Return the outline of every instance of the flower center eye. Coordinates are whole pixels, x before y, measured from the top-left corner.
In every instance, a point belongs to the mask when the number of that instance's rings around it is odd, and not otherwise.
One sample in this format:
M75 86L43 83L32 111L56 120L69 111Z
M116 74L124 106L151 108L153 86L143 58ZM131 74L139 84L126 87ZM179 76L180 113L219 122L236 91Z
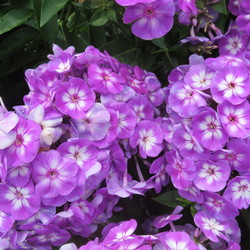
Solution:
M17 191L15 194L17 198L21 198L23 195L21 192Z
M245 191L247 189L247 185L241 185L243 186L239 186L239 191Z
M232 82L228 84L228 87L231 89L235 88L235 86L236 84Z
M51 171L50 173L50 177L54 178L56 175L57 174L56 171Z
M21 135L17 135L16 141L15 142L17 146L21 145L23 142L23 137L22 139Z
M235 121L236 123L236 117L232 116L229 118L230 122L234 123Z
M148 9L147 11L146 9L146 15L151 16L152 16L152 15L154 11L152 9Z
M73 95L72 97L71 95L71 101L75 103L77 103L79 101L79 97L77 95Z
M208 169L207 173L210 173L208 174L213 175L215 173L214 170L215 169Z
M216 129L216 125L212 123L209 125L210 130L211 129Z

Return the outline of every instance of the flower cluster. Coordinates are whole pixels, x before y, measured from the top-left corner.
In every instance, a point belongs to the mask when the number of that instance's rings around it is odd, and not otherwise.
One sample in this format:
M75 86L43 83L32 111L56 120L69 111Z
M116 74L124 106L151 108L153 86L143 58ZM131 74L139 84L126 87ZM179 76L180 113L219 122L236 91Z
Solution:
M169 85L163 89L155 74L134 66L124 64L90 45L83 53L76 53L72 46L63 51L58 45L53 46L53 54L48 55L49 62L26 71L25 75L30 91L24 98L24 105L14 107L15 111L8 111L0 98L0 246L4 249L50 249L61 246L61 250L78 249L74 243L65 244L73 234L85 238L96 232L100 224L106 224L102 231L102 236L80 247L80 249L206 249L239 249L241 233L236 218L239 214L239 210L248 208L250 204L250 167L248 161L250 154L250 135L249 73L250 67L248 42L250 33L241 24L241 18L246 18L247 1L242 0L236 9L234 1L230 1L229 6L237 17L236 21L222 37L217 36L220 56L206 59L197 55L190 56L188 65L177 66L168 76ZM119 199L144 194L152 188L158 195L163 189L178 190L179 197L194 209L193 225L176 226L173 222L181 218L183 207L177 205L172 213L151 217L144 225L146 235L135 235L137 224L134 219L117 223L108 223L113 214L123 209L117 204ZM172 0L116 0L125 7L124 22L133 22L132 33L146 39L164 36L172 26L175 5ZM193 1L177 1L179 17L195 20L199 13ZM156 29L161 22L169 24ZM130 172L129 166L136 171ZM198 25L193 22L192 27Z

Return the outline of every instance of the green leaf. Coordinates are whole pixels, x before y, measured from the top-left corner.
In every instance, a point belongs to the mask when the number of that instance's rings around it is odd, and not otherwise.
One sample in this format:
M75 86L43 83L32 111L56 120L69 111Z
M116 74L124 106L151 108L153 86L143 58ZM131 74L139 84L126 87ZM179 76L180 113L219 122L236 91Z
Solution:
M89 23L94 26L102 26L107 23L107 22L109 19L106 12L104 11L97 11L90 19Z
M117 21L117 17L116 13L114 9L108 9L107 12L108 19L112 21Z
M22 24L32 15L32 11L27 9L13 9L4 15L0 20L0 35L11 30L16 27L21 25Z
M51 43L55 43L55 40L59 31L58 26L58 21L57 23L58 18L58 15L56 14L40 29L40 31L42 35L43 40L51 44Z
M40 36L39 32L32 28L28 27L24 27L17 30L6 37L0 44L0 59L3 60L4 60L12 54L16 54L16 53L19 49L24 47L27 42L33 41L33 42L37 40Z
M41 27L47 23L55 14L65 6L68 1L69 0L42 0L41 14L40 21L40 27Z
M33 6L33 8L37 22L37 26L40 27L41 10L42 4L42 0L32 0Z
M165 44L164 37L159 38L155 39L152 40L153 44L154 44L160 48L163 49L167 49Z
M228 15L227 6L226 0L220 0L219 2L213 5L211 5L212 8L218 12L225 15Z
M191 214L194 218L194 216L197 212L194 206L191 206L190 209Z
M160 203L169 207L173 207L174 208L179 205L180 206L186 207L190 205L192 203L184 199L185 201L179 196L177 191L168 191L152 199L159 203Z

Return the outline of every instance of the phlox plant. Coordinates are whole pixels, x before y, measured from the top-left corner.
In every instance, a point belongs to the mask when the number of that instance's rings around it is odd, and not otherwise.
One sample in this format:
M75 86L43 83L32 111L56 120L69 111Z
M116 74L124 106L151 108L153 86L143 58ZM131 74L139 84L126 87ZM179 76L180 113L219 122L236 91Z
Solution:
M250 68L249 51L248 2L243 0L237 5L235 0L229 1L229 10L237 17L224 34L211 20L219 17L217 12L208 9L213 3L207 2L206 13L195 1L151 0L115 0L119 4L125 7L124 23L132 23L132 34L146 40L163 37L172 28L175 12L181 24L190 27L190 36L180 42L202 46L202 51L210 52L219 47L217 57L207 57L195 54L190 56L188 64L175 67L168 76L167 82L161 83L155 74L136 66L126 64L92 46L78 53L72 45L64 50L54 43L53 54L48 54L48 61L33 69L25 70L25 78L30 91L23 98L24 105L13 106L14 111L8 111L0 97L0 249L57 249L64 250L113 249L166 250L183 249L192 250L215 249L236 250L241 249L241 231L237 219L241 211L250 205L250 136L249 72ZM141 201L152 198L156 202L165 204L164 213L146 211L148 217L140 227L138 215L132 214L123 220L124 204L135 197L140 197ZM205 37L198 36L203 28Z

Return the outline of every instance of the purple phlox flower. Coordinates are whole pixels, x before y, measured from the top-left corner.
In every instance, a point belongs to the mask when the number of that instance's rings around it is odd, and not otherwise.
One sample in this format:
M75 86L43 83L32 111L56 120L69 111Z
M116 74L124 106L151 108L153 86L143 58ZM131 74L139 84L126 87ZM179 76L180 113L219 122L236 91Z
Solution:
M229 241L229 238L225 231L226 231L228 227L228 224L229 223L218 220L213 216L206 212L202 211L195 214L194 219L195 224L200 228L207 238L214 242L219 242L219 237L227 241Z
M135 5L139 3L144 3L144 4L146 3L150 3L156 1L154 0L115 0L119 5L124 6L130 6Z
M31 175L32 168L30 164L24 164L24 165L17 167L9 168L8 171L6 179L9 184L19 187L21 187L25 185L29 182L30 178L30 173Z
M236 56L243 52L245 49L247 45L248 41L248 36L237 29L232 28L230 31L227 35L221 38L219 42L219 49L220 55L229 55Z
M69 218L70 220L71 225L74 229L75 231L79 230L82 226L82 225L86 225L92 223L94 219L94 215L93 217L94 212L94 208L92 204L85 200L81 199L76 202L71 203L69 210L70 210L73 212L73 216Z
M197 12L197 8L195 4L195 0L177 0L178 5L181 10L187 14L191 14L196 15L198 11Z
M113 103L110 105L110 109L112 109L116 112L118 119L118 133L117 138L121 139L125 139L130 137L132 135L137 122L137 117L135 113L132 109L128 104L124 103L116 102L118 103Z
M61 155L67 157L76 161L76 162L82 169L87 171L88 169L92 167L96 164L96 159L98 154L97 147L93 146L91 141L84 139L72 139L69 141L61 144L57 149Z
M182 157L188 157L193 159L196 160L199 158L204 157L204 158L209 154L208 151L203 149L196 138L192 135L192 131L185 125L181 124L183 125L176 125L174 128L173 136L172 141L175 147L178 148L179 152Z
M229 67L222 70L218 70L214 75L211 86L211 91L213 99L218 103L222 103L225 99L235 105L240 104L245 101L246 97L250 94L250 86L248 83L249 81L248 72L245 68L235 67Z
M189 85L185 84L182 82L178 82L174 84L173 84L170 90L170 93L168 99L168 105L176 112L182 117L187 118L192 117L197 114L200 113L200 107L207 106L207 102L206 101L203 97L208 98L209 96L201 91L190 87Z
M122 76L114 72L111 68L105 67L101 67L96 64L91 64L88 68L88 83L93 90L98 93L103 94L107 94L111 93L113 94L120 93L124 88L123 83L124 85L125 80Z
M234 219L229 221L228 222L228 227L225 232L229 235L231 242L232 240L238 243L240 243L241 239L241 231L239 227L238 223L236 219ZM232 250L234 250L233 248Z
M145 234L153 236L151 235L153 235L157 234L159 230L158 229L154 227L153 222L156 217L155 216L151 216L147 218L146 218L141 225L141 227L143 230ZM156 238L157 240L157 237Z
M121 246L126 246L126 242L128 244L134 245L130 248L122 248L125 249L137 249L135 248L139 246L145 241L142 239L138 239L133 233L138 225L134 219L130 219L132 220L122 222L117 226L111 228L107 235L105 237L101 245L107 246L111 249L120 249Z
M77 186L77 182L78 166L74 161L70 159L65 157L61 157L60 153L54 149L49 151L40 153L32 163L33 169L32 175L33 179L36 184L36 189L41 194L42 198L54 198L59 195L64 196L68 195Z
M193 160L190 158L186 158L182 159L176 150L176 149L173 148L170 152L166 152L165 156L168 163L167 170L167 172L171 178L173 185L178 189L184 189L188 187L192 184L193 178L195 174L196 170Z
M144 190L148 187L147 186L146 182L140 182L133 180L132 179L130 175L125 171L122 177L121 177L114 173L107 181L107 187L108 193L112 195L116 195L123 198L126 198L130 196L133 194L143 195Z
M27 240L30 245L37 246L60 246L67 242L70 238L71 237L68 231L64 230L65 229L60 229L57 225L49 224L50 225L45 225L42 227L35 230L35 236L33 236L27 239Z
M240 14L236 19L236 23L240 30L244 32L249 36L250 34L250 13L249 9L250 5L248 7L248 13L246 14Z
M230 168L227 162L225 161L220 161L214 162L210 160L206 159L203 159L195 163L196 167L196 176L195 176L193 181L194 181L195 186L204 191L217 192L222 190L225 186L230 174Z
M89 88L87 84L83 79L77 78L70 78L70 80L69 81L62 84L56 89L55 103L60 112L71 117L75 119L79 119L84 118L85 114L86 110L87 111L94 105L95 101L95 95L93 91Z
M250 177L248 176L238 176L229 181L227 188L224 193L223 196L225 198L232 201L238 209L242 209L242 208L246 209L249 207L250 203Z
M37 191L34 191L34 186L32 181L29 181L27 184L22 187L18 187L6 184L0 184L0 210L7 214L9 214L16 220L25 220L29 218L33 215L39 210L40 206L40 196Z
M0 150L8 147L15 141L16 137L16 132L13 130L17 124L19 120L18 116L13 112L2 112L0 109L0 139L1 143L0 146ZM1 109L1 104L0 107Z
M159 234L159 239L165 248L166 249L168 250L177 249L194 250L198 250L199 249L197 245L191 239L189 235L185 232L164 232Z
M8 165L11 166L19 166L23 164L24 163L28 163L32 161L36 156L38 152L40 144L40 140L41 128L38 124L31 120L27 120L23 117L19 117L19 121L14 130L16 134L16 138L12 145L4 151L4 156L6 156L8 160Z
M250 124L249 126L250 118L250 106L247 100L238 105L235 105L227 101L225 101L219 105L218 106L218 113L220 120L226 131L230 137L242 138L243 139L248 137L249 135L249 130Z
M139 3L135 5L127 7L123 18L124 23L129 23L134 22L132 26L132 32L134 35L146 40L150 40L155 38L159 38L163 36L172 28L173 22L173 17L175 12L175 8L174 4L172 0L159 0L149 3Z
M165 94L162 88L161 89L161 84L155 75L150 75L145 78L145 81L148 87L147 96L151 103L155 106L159 106L163 103L165 96Z
M149 172L150 174L154 174L153 179L154 177L154 185L156 193L160 193L162 186L166 186L167 185L169 181L169 177L167 173L167 162L165 156L162 156L158 158L151 164Z
M193 36L188 36L190 37L186 37L186 38L179 41L182 43L191 43L192 45L205 44L209 42L210 41L209 38L205 37Z
M154 113L153 106L145 95L139 95L137 96L128 102L129 105L135 113L137 118L137 123L138 123L142 120L152 120L154 116Z
M190 66L188 65L182 65L178 66L171 71L168 76L168 80L170 84L173 84L177 82L181 82L184 78L184 76L188 71Z
M177 206L174 210L170 215L166 215L158 216L155 218L153 223L156 228L161 228L165 227L168 223L179 219L184 215L180 214L179 214L184 208L180 206Z
M78 133L80 138L87 139L93 141L98 141L103 139L107 134L109 130L110 126L110 114L106 108L100 103L95 103L92 108L90 108L83 119L75 120L72 121L76 128L76 132Z
M127 159L125 155L124 156L124 152L120 145L116 142L115 142L110 146L109 147L110 152L109 157L109 161L112 167L112 168L116 168L118 171L123 172L127 167Z
M120 102L124 103L128 102L128 101L133 99L136 95L136 93L132 88L128 86L124 86L124 88L122 92L115 94L102 95L100 96L101 100L101 103L107 107L112 103L115 102Z
M193 185L190 186L184 189L178 189L178 194L182 197L192 202L201 203L203 203L204 200L202 192L197 187Z
M214 58L207 58L205 61L206 66L207 66L212 69L217 69L219 73L221 69L225 69L235 67L239 67L246 68L247 66L247 62L246 62L240 57L236 57L229 55L224 55Z
M139 148L139 151L142 158L146 158L147 156L151 157L155 157L159 155L163 148L162 141L163 143L163 133L160 127L152 121L144 120L139 123L135 129L134 133L133 134L130 138L130 143L131 147L135 148L138 144Z
M190 86L190 87L195 89L202 90L208 89L210 88L211 80L214 74L214 70L213 72L212 70L207 68L204 64L194 64L196 65L191 65L188 72L185 74L184 78L184 82Z
M64 50L59 47L58 45L54 44L53 43L52 49L54 53L55 54L50 54L46 57L48 57L48 59L52 60L52 59L60 56L65 53L72 55L75 53L75 48L72 46L71 46Z
M82 245L79 249L80 250L88 250L92 249L95 250L93 249L100 250L108 250L111 248L104 246L100 245L98 242L98 238L96 238L95 241L89 241L86 245Z
M228 136L225 130L222 126L218 117L217 113L213 110L209 108L207 110L195 116L192 121L193 133L193 135L201 145L209 150L215 151L220 149L223 148L228 138Z
M248 172L249 170L249 159L250 155L249 146L244 139L242 139L232 138L228 141L227 146L228 149L224 149L217 151L213 154L212 159L213 160L217 161L218 160L226 160L230 166L232 170L236 170L240 172L241 173Z
M44 147L50 146L51 144L55 142L61 137L62 133L62 129L60 126L62 122L63 119L61 113L56 110L52 108L48 108L45 110L42 105L38 105L37 107L31 110L29 117L29 119L34 121L41 126L41 134L40 138L41 146Z
M212 215L217 219L221 221L227 221L233 219L240 214L238 210L232 202L222 197L216 193L206 192L204 192L203 197L204 197L204 201L202 205L206 210L206 212L211 214Z
M164 140L169 143L172 143L173 133L173 128L174 124L172 119L163 117L161 121L161 124L160 125L163 132Z
M62 53L59 54L61 55L54 56L48 64L48 70L54 72L52 71L59 73L59 74L63 74L67 73L71 71L73 62L73 58L72 54L71 54L64 52Z
M231 241L228 243L228 247L227 250L241 250L241 246L236 242L235 241Z
M237 16L242 13L242 5L241 7L242 0L229 0L228 8L229 10L233 15Z
M15 220L12 216L1 211L0 212L0 233L7 233L12 227L15 221ZM1 243L0 246L2 246Z

